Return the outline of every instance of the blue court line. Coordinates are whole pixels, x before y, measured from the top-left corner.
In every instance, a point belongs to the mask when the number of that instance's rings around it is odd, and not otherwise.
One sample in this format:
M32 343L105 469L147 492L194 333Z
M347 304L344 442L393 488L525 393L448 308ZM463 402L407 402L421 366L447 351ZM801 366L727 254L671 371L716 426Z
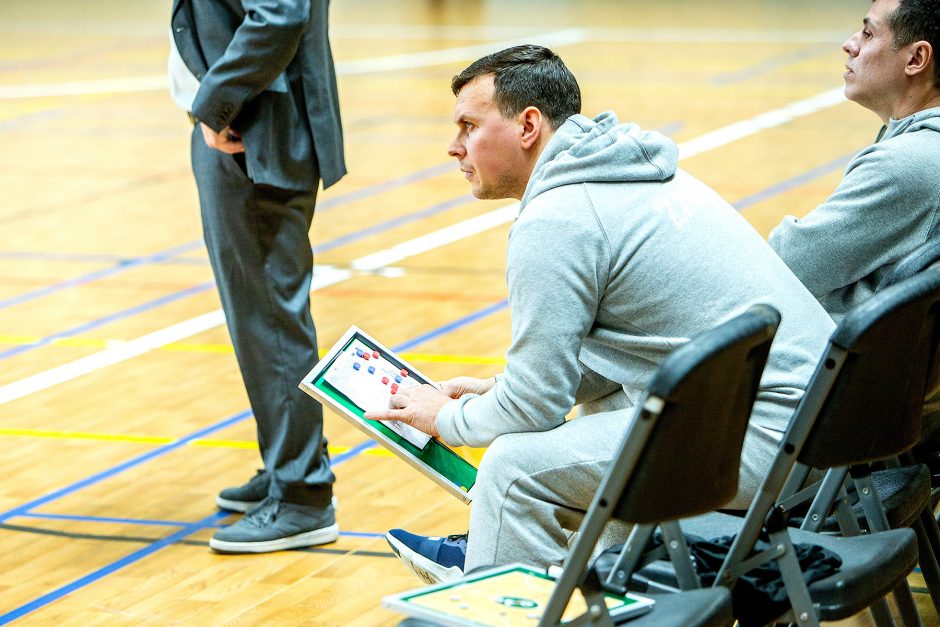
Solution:
M0 301L0 309L23 303L62 290L107 277L126 270L147 264L155 263L165 258L172 257L191 250L203 244L199 241L180 245L161 252L125 261L113 267L100 270L64 281Z
M57 514L30 512L21 514L17 517L50 520L60 520L78 522L127 524L131 525L169 527L187 527L192 522L112 517ZM368 532L340 531L341 536L364 538L379 538L384 537L384 533ZM339 463L344 460L338 460L334 463ZM224 525L213 525L218 528Z
M139 561L161 549L174 544L203 529L217 527L219 521L230 515L232 512L219 511L195 523L183 523L183 528L134 552L0 616L0 625L5 625L125 567ZM192 440L235 423L249 416L250 412L246 411L201 431L190 435L171 445L161 447L150 454L142 456L76 483L52 494L0 515L0 523L13 515L21 515L19 511L40 505L151 459L164 454ZM368 441L331 460L331 468L374 446L375 441ZM373 537L363 533L362 537Z
M455 160L449 161L369 186L330 198L317 203L316 212L327 211L337 206L358 201L414 183L429 179L449 172L456 173L458 169Z
M79 522L110 523L150 526L158 526L181 527L191 524L190 522L124 518L116 517L85 516L73 515L44 513L28 512L17 515L21 517L54 520L63 520Z
M739 212L753 205L801 186L816 178L820 177L845 166L857 152L857 151L836 158L829 162L813 168L801 174L783 181L733 203L735 207Z
M508 307L508 300L505 299L476 312L403 343L393 349L397 352L408 350L417 345L429 340L450 332L460 327L502 310Z
M316 253L321 253L334 248L351 243L369 236L381 233L397 227L429 217L475 200L471 193L439 203L425 209L389 220L334 239L321 245L313 247Z
M71 328L45 337L32 342L14 347L5 351L0 352L0 360L8 358L49 344L58 339L74 336L104 325L113 322L154 309L173 302L214 288L215 284L210 281L187 288L136 306Z
M70 583L39 597L34 600L0 616L0 625L6 624L24 616L69 594L152 554L167 546L174 544L198 531L215 525L217 521L229 515L227 512L217 512L199 521L188 524L182 529L150 544L132 553L90 573Z
M354 537L371 539L376 538L385 538L385 533L365 532L345 532L341 531L340 534L342 536Z
M65 289L100 279L136 266L158 263L204 245L200 239L158 253L128 260L120 260L115 267L104 269L10 298L0 301L0 309L32 300L60 290ZM318 204L316 210L321 212L334 207L366 198L452 171L456 171L455 162L448 162L411 173L329 199ZM331 243L329 242L323 245L329 247ZM390 228L398 225L394 223Z
M0 616L0 625L6 624L34 611L147 556L166 546L173 544L200 530L215 526L218 521L227 516L229 512L218 512L200 521L187 525L183 529L91 573ZM78 482L45 496L8 511L0 515L0 523L16 516L28 514L29 510L52 501L181 447L193 440L241 421L251 415L250 409L153 451ZM507 307L507 300L494 305L399 345L393 350L400 351L421 341L435 337ZM377 442L369 440L330 460L332 467L376 446ZM363 532L347 532L350 536L367 537L380 537L384 534L373 535Z
M366 450L376 447L376 442L373 440L368 440L333 458L331 458L331 466L337 465L349 459L358 455Z
M124 264L134 260L123 255L107 254L73 253L24 251L11 250L7 251L0 251L0 259L31 260L89 263L101 263ZM159 265L208 265L208 259L204 258L178 257L157 260L152 263Z
M708 80L711 85L721 86L743 82L785 66L800 62L832 51L831 46L815 45L796 50L783 55L779 55L742 69L717 75Z
M0 353L1 360L48 345L58 339L74 336L92 329L141 313L148 311L183 298L206 291L214 287L214 282L206 282L110 315L42 338L30 343L14 347ZM390 220L329 241L318 247L316 252L322 252L412 222L446 211L471 201L474 198L470 194L436 204L426 209ZM0 300L0 309L6 306L23 302L72 286L66 282L38 290L10 300L15 302L5 303ZM117 267L85 275L84 280L72 280L85 283L99 277L93 277L102 273L113 274L126 268L140 265L140 260L122 261Z
M165 445L106 470L98 473L39 498L0 514L0 523L27 512L32 509L63 497L155 458L182 447L195 440L242 421L253 414L249 409L195 432L172 443Z

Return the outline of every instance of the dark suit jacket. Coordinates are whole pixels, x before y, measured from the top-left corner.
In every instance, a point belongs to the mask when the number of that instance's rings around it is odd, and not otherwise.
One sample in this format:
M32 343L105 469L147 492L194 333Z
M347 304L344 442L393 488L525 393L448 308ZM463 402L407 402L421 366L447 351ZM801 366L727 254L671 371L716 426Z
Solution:
M334 67L328 37L328 0L174 0L171 21L172 32L182 59L201 84L193 105L193 115L218 132L228 126L242 134L248 175L256 183L297 190L316 189L318 171L326 189L346 174L341 124Z

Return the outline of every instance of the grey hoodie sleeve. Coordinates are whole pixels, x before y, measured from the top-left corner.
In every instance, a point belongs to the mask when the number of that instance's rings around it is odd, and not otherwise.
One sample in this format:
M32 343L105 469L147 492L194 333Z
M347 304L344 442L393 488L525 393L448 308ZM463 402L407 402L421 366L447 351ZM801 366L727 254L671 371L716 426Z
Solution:
M550 193L530 203L510 233L507 261L510 309L512 314L512 342L508 352L506 369L493 388L484 395L448 403L437 415L437 426L445 442L452 445L487 446L498 436L508 433L549 430L563 423L567 413L572 409L581 380L578 357L583 339L592 327L609 268L609 248L585 197L576 208L566 203L541 202Z
M937 175L930 163L920 158L918 151L908 149L904 137L894 141L874 144L863 151L851 161L839 186L825 202L800 220L788 215L770 234L769 244L817 299L822 301L831 293L859 281L884 265L896 262L902 254L926 240L935 219L940 196Z

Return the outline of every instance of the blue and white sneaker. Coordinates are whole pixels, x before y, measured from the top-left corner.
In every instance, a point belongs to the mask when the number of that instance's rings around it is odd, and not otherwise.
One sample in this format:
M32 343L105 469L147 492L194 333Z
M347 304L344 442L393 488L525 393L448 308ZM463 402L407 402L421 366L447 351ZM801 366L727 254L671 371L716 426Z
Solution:
M453 581L462 577L467 547L467 534L458 534L447 536L446 538L415 535L401 529L392 529L386 533L386 540L404 565L423 581L430 584Z

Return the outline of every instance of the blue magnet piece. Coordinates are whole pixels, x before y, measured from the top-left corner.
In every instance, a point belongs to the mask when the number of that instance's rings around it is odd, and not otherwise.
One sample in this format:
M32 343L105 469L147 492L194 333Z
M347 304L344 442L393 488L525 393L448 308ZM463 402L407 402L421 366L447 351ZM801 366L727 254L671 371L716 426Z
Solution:
M402 379L400 375L396 375L394 378L396 382L397 383L401 383Z
M373 366L369 366L368 370L369 374L374 374L375 370L375 367Z
M352 364L352 366L354 370L360 370L360 363L356 362Z
M360 349L356 349L356 354L358 357L362 357L363 355L363 351Z

